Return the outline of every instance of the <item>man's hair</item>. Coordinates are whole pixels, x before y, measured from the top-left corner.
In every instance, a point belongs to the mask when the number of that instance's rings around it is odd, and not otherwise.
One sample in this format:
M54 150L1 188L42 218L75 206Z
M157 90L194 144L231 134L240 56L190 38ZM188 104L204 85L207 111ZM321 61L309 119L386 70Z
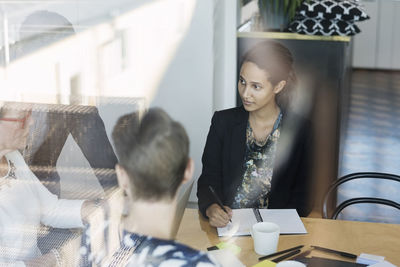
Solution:
M158 108L151 108L140 120L139 113L132 113L120 117L113 131L112 137L115 145L120 164L128 174L132 190L133 198L136 200L157 201L163 199L173 199L182 181L189 157L189 139L185 130L181 124L175 121L164 111Z

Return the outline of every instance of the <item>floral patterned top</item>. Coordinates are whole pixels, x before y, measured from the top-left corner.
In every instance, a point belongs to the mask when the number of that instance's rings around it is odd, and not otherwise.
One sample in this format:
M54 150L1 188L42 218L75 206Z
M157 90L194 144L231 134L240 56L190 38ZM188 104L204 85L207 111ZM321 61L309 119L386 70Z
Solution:
M204 252L199 251L171 240L166 240L124 231L124 237L121 243L121 247L113 256L113 261L108 265L109 267L126 266L131 266L156 267L160 266L165 267L173 267L177 266L188 267L207 267L220 266L216 261Z
M271 189L271 182L273 174L273 169L277 144L280 134L280 129L282 116L281 112L275 122L273 129L262 145L258 144L255 139L249 122L247 123L246 136L246 149L244 163L244 170L243 179L241 185L238 187L237 192L232 205L232 208L268 208L268 196Z

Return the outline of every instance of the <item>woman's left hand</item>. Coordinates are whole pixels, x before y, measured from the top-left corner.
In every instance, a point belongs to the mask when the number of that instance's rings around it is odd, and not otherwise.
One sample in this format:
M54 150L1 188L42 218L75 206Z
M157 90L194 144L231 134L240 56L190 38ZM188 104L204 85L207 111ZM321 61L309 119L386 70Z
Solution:
M88 222L89 216L99 208L104 208L105 202L105 200L103 199L98 199L94 200L87 200L83 202L81 210L81 214L82 220L86 223Z

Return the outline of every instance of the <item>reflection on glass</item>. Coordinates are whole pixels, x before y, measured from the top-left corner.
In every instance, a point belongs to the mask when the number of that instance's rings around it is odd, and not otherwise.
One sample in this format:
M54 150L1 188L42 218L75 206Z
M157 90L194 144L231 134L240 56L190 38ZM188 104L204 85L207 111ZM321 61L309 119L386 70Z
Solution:
M23 263L28 266L56 266L60 262L65 266L87 266L104 262L119 245L118 228L122 207L114 169L117 159L110 137L112 129L120 116L134 111L143 112L151 101L191 22L196 0L136 1L121 0L113 1L99 0L95 2L82 1L49 3L0 3L2 10L3 33L0 48L0 119L1 166L0 197L0 264Z
M89 96L132 97L144 97L149 104L154 97L158 86L174 56L190 25L196 2L195 0L187 1L180 0L150 1L135 4L120 0L110 8L108 1L99 1L95 3L102 13L97 19L93 18L94 9L93 4L78 1L78 8L71 4L43 6L46 9L40 9L40 5L25 9L15 4L9 3L4 7L8 14L9 26L7 30L9 34L9 43L1 47L0 53L4 59L4 49L9 46L10 54L10 63L3 62L0 72L0 86L5 90L0 97L4 100L49 103L76 104L91 104L85 97ZM70 14L82 14L78 19ZM27 10L36 10L30 14Z
M37 240L40 224L61 228L74 228L83 227L81 212L84 214L83 200L68 200L58 199L56 195L52 194L45 188L31 171L18 150L23 149L25 145L31 122L31 111L24 104L20 107L14 107L6 104L1 107L0 114L0 141L1 145L0 150L2 177L0 181L0 213L1 235L0 248L0 264L8 264L25 261L28 265L32 263L45 266L57 265L57 251L50 253L42 254L37 245Z
M116 229L119 222L120 212L116 186L117 182L114 169L117 160L108 136L119 115L133 111L141 112L144 106L142 99L121 99L97 98L99 107L78 105L35 104L2 102L0 112L0 155L1 159L0 198L0 263L9 264L19 262L36 266L56 266L57 261L74 262L85 266L95 260L101 260L106 256L115 232L107 230L110 224ZM86 240L86 239L100 240L92 245ZM84 231L61 230L80 228ZM101 119L100 114L105 115Z

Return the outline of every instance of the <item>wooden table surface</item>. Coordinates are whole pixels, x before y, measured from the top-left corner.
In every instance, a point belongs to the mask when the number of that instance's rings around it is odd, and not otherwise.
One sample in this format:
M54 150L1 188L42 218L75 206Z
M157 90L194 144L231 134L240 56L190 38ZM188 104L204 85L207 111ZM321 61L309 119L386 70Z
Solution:
M312 218L301 218L308 232L306 235L281 235L279 239L278 251L299 245L305 245L303 251L309 249L312 244L359 255L363 253L385 256L385 259L393 264L400 266L400 225L375 223L320 219ZM215 229L208 224L208 221L203 218L197 209L186 209L180 225L176 240L199 250L206 251L207 247L213 246L222 241L233 243L241 248L241 252L237 255L240 261L247 266L251 266L257 263L260 256L254 252L252 239L248 236L242 237L219 238ZM313 250L308 257L314 256L349 261L350 259L324 252Z

